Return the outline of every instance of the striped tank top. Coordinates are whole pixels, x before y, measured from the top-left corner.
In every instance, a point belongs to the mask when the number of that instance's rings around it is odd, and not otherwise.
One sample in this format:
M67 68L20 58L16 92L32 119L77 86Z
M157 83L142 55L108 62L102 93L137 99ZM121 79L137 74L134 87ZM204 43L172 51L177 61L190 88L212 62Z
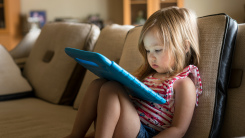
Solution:
M140 118L141 122L146 125L158 131L161 131L165 129L170 127L173 118L174 112L174 94L173 85L176 80L183 79L189 76L193 82L196 88L196 97L197 95L196 105L198 105L198 97L202 92L202 85L200 76L199 71L197 67L193 65L189 65L180 73L176 76L167 80L163 81L163 82L158 80L160 79L155 78L151 75L147 77L143 80L143 83L164 98L165 98L166 102L165 104L159 104L142 100L132 97L132 99L134 106L135 106Z

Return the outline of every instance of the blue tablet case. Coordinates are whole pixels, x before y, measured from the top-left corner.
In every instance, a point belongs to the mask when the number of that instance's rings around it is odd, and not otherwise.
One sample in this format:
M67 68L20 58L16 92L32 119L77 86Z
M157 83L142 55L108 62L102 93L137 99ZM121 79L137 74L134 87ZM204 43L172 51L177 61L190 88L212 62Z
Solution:
M75 59L78 63L92 72L96 75L100 77L105 79L117 81L126 86L130 89L129 94L140 99L141 99L156 103L163 104L167 101L162 97L149 88L121 67L113 61L111 61L107 58L101 54L94 52L86 51L67 47L66 49L65 47L65 52L71 57Z

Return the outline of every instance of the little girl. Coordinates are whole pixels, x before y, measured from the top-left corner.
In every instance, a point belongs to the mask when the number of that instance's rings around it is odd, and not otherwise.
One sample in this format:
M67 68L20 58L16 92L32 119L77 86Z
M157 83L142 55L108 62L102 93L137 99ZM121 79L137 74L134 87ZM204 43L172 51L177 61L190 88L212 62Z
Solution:
M198 97L202 92L201 80L197 66L199 62L200 53L199 55L198 33L196 17L190 10L184 8L170 7L172 8L163 9L156 12L147 20L142 29L139 41L139 49L144 59L144 63L135 74L143 83L168 101L164 104L159 104L146 101L128 95L126 88L117 82L100 79L96 80L91 83L79 108L72 132L68 137L84 137L92 122L96 120L95 138L106 138L115 137L128 138L175 137L183 137L187 130L191 122L195 106L198 104Z

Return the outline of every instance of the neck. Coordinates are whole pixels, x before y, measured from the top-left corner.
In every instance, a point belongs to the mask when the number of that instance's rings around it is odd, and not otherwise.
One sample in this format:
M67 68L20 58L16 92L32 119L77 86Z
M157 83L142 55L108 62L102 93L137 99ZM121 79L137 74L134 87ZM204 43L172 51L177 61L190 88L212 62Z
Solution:
M153 77L159 79L165 79L170 77L170 76L169 72L160 73L156 72L157 73L153 74Z

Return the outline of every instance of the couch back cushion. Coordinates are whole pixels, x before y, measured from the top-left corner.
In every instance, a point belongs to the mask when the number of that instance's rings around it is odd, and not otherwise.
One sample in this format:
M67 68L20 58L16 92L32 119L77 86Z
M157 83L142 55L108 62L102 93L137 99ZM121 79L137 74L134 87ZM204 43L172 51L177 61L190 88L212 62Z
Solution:
M222 134L221 136L225 138L245 136L245 107L245 78L244 74L245 68L245 61L244 63L245 56L244 51L245 53L245 24L240 24L238 28L238 32L236 42L235 50L233 60L231 77L228 91L226 109L224 120L224 124L222 130Z
M92 50L101 30L97 26L89 24L62 23L51 23L44 26L35 44L32 49L29 57L24 68L24 74L34 88L35 95L40 98L56 104L70 104L75 97L79 89L76 84L81 82L85 71L79 66L77 64L73 59L66 55L64 51L65 47L69 47L86 50ZM77 74L73 74L76 72Z
M139 37L142 27L143 26L138 26L133 29L130 30L125 41L125 42L121 59L119 63L119 65L130 73L132 73L137 69L138 69L143 62L143 59L138 49L138 43Z
M223 14L218 14L220 15L215 15L203 17L198 19L198 24L200 35L200 48L201 58L199 68L200 73L203 85L203 93L199 99L199 106L195 110L192 122L187 132L185 137L217 137L220 133L221 125L224 112L224 107L229 75L231 66L231 58L233 51L234 40L236 35L237 25L234 21L227 16ZM137 27L129 31L126 39L122 56L119 65L121 66L131 73L135 71L139 67L143 60L138 51L137 46L140 32L142 27Z
M116 62L118 63L120 59L123 47L124 42L126 35L129 30L129 29L133 28L133 26L127 25L120 25L114 24L106 27L102 30L94 49L94 52L97 52L102 54L111 60ZM82 101L84 94L86 91L89 85L93 80L99 78L88 70L86 73L80 89L74 104L74 108L77 109L78 109L79 106L81 101Z

